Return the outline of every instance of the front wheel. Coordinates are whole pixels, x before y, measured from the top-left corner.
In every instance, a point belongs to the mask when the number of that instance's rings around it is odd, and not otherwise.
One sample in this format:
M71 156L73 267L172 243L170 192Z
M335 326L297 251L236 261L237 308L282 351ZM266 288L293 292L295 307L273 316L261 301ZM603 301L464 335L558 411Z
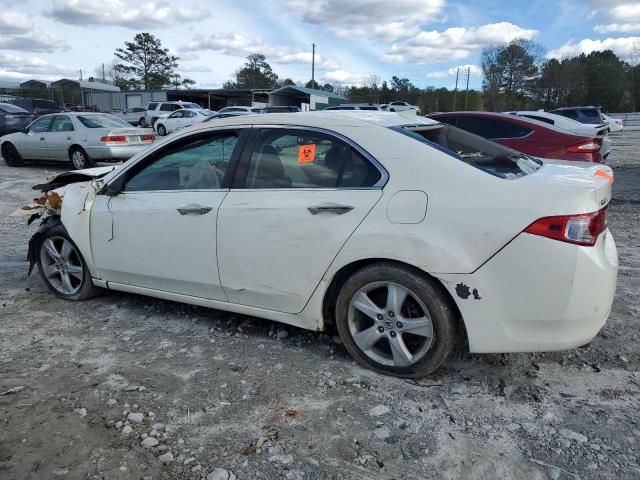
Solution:
M139 119L138 126L142 128L146 128L147 127L147 123L145 118L143 117Z
M74 168L79 170L91 167L95 164L94 163L85 151L85 150L80 147L73 147L69 153L70 160Z
M415 270L390 263L380 263L363 268L346 281L339 294L336 306L336 323L343 344L358 363L380 373L406 378L421 378L433 372L443 364L454 346L455 338L455 317L448 300L437 282Z
M167 135L166 127L164 125L160 124L156 127L158 135L163 136Z
M13 144L7 142L3 144L1 152L6 164L9 166L14 167L23 166L24 162L21 156Z
M79 250L75 244L70 238L62 225L56 225L48 230L39 241L37 252L37 265L40 273L47 286L57 295L68 300L85 300L98 294L102 291L93 285L91 275Z

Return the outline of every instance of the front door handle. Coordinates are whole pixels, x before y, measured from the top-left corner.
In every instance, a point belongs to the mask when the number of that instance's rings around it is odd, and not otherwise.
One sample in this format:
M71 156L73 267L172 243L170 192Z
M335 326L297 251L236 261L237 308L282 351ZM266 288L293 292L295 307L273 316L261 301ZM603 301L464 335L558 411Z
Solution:
M192 214L201 215L208 213L212 210L212 207L207 207L195 204L191 204L183 207L177 208L178 212L182 215Z
M40 140L43 141L45 140L45 137L40 137Z
M353 206L333 204L320 204L322 205L311 206L307 208L312 215L316 215L322 213L329 213L338 215L342 215L349 212L355 208Z

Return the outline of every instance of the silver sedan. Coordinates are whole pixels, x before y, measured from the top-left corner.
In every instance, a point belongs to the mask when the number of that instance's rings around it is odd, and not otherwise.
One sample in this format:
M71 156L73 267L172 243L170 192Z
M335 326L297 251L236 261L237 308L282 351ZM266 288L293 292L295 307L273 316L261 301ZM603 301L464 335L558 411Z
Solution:
M23 131L10 134L0 138L0 150L5 161L10 166L19 166L26 160L51 160L70 161L74 168L81 169L92 166L96 161L107 160L126 160L149 146L155 140L153 130L134 127L113 115L101 113L70 112L59 114L51 114L40 117L34 121Z

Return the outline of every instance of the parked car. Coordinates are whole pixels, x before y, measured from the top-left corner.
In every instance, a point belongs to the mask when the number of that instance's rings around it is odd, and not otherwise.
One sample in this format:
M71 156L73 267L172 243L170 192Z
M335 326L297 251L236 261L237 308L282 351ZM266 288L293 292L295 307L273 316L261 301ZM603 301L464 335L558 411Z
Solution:
M602 162L602 156L600 152L602 145L602 137L575 134L535 120L523 118L508 114L485 112L453 112L433 114L428 117L452 125L526 154L542 158L583 161L590 162Z
M213 120L224 118L228 118L232 117L250 115L255 115L255 113L253 112L241 111L234 111L236 112L231 112L221 113L219 112L211 115L207 117L204 121L207 122Z
M340 110L360 110L377 111L381 111L377 104L357 103L347 103L336 106L331 106L324 109L325 111Z
M416 110L416 113L421 113L419 107L410 104L407 102L395 101L389 103L386 110L392 112L396 112L408 110Z
M221 114L224 113L235 113L239 112L250 113L261 113L262 107L236 106L230 106L228 107L224 107L217 112Z
M33 115L28 111L24 110L24 109L9 103L0 103L0 137L6 134L23 130L33 119Z
M295 106L268 106L260 109L260 113L292 113L301 111L299 107Z
M552 110L550 112L570 118L582 123L600 125L604 125L601 111L599 107L589 106L583 107L565 107Z
M151 102L147 107L144 122L138 124L142 127L153 127L157 119L168 117L173 112L180 109L190 109L201 110L202 107L194 103L188 102L169 101L165 102Z
M10 166L21 166L25 160L49 160L70 161L74 168L81 169L89 167L99 160L126 160L149 146L155 137L152 131L133 127L113 115L98 113L70 112L62 114L52 114L41 116L31 123L24 131L6 135L0 138L0 150L5 161Z
M42 99L20 98L16 98L6 102L15 105L37 116L53 113L58 113L62 111L59 105L55 102L50 100Z
M145 123L146 111L146 107L132 107L125 110L115 115L124 120L124 121L128 123L135 126L141 126Z
M610 132L618 132L622 131L624 127L623 125L623 121L620 119L615 118L608 116L610 115L602 114L602 117L604 122L607 126Z
M539 160L433 120L370 112L365 122L357 112L312 113L230 117L204 123L179 131L121 167L84 171L85 175L102 176L97 188L87 188L88 182L66 186L60 218L44 222L30 243L29 260L37 264L45 283L63 299L84 300L107 288L211 307L320 331L334 321L344 346L360 364L386 374L415 378L430 374L442 364L455 346L467 341L471 352L513 352L569 349L589 342L603 326L611 310L617 275L617 248L606 223L606 208L611 196L611 169L607 166ZM45 190L62 183L60 178L40 187Z
M607 158L611 151L611 141L609 137L607 128L601 125L581 123L577 121L564 116L542 111L519 111L515 112L507 112L511 114L539 121L570 132L590 136L602 136L602 146L600 152L603 159Z
M154 125L154 129L160 136L164 136L175 131L204 121L212 115L208 110L179 109L165 118L161 118L156 121Z

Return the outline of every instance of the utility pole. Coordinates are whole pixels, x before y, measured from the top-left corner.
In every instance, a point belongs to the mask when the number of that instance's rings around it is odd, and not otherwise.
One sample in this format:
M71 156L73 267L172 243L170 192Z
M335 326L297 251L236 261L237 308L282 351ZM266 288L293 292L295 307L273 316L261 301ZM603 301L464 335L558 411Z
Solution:
M467 72L466 90L465 97L465 108L464 106L465 111L466 111L468 107L468 103L469 85L470 71L470 67L468 67Z
M315 54L316 44L314 43L312 43L312 76L311 81L312 87L315 83Z
M102 65L102 82L104 83L106 79L105 76L105 67L103 62Z
M82 69L79 69L79 71L80 81L84 80L83 79L82 74Z
M456 74L456 80L453 99L452 111L456 111L456 106L457 94L459 75L459 69L458 67Z

